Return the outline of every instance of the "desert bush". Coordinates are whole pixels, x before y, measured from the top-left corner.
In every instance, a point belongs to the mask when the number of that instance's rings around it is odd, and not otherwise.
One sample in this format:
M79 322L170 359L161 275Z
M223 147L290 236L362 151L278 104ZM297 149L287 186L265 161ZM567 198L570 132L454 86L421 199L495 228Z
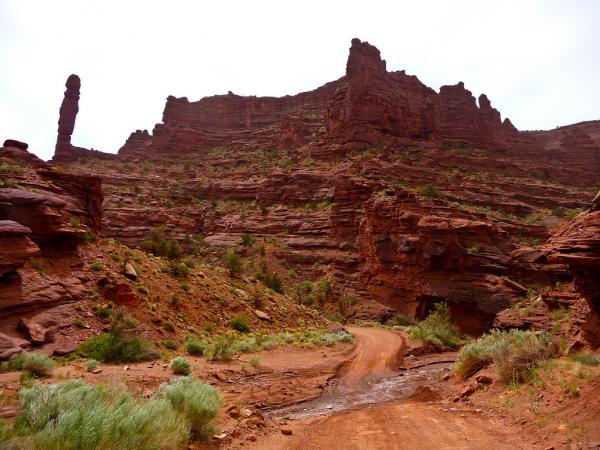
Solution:
M255 239L251 234L246 233L242 235L242 246L249 248L254 246L256 240Z
M436 303L432 312L423 320L416 325L409 327L409 333L411 338L424 340L430 342L440 349L451 348L456 348L459 342L456 328L453 323L448 305L445 303Z
M557 347L549 333L536 334L530 331L512 329L508 331L494 330L462 348L459 353L454 370L462 379L467 379L482 368L494 363L502 380L507 383L519 383L530 380L535 370L541 363L557 354Z
M89 372L93 372L97 367L99 363L98 361L92 358L88 359L87 359L85 363L86 370Z
M234 339L230 336L225 337L223 336L219 336L206 348L204 355L208 361L223 360L230 360L233 356L235 352L233 347L234 343Z
M5 444L7 448L33 448L42 450L61 449L146 449L185 448L189 438L189 425L166 399L135 400L125 388L88 385L76 381L68 383L50 385L42 384L20 390L19 397L23 413L15 421L13 438Z
M31 352L29 353L24 353L15 357L11 363L12 367L17 370L21 370L32 376L41 377L45 377L50 375L56 363L48 356L38 353Z
M223 256L223 261L225 268L227 268L231 277L242 274L243 270L242 260L239 254L233 253L228 253Z
M200 382L192 377L187 376L179 378L167 384L162 384L157 391L156 396L159 400L163 398L169 401L173 408L187 419L195 436L200 439L207 439L212 435L214 430L212 423L218 412L223 400L217 389L207 384Z
M295 291L295 295L298 301L299 302L306 305L309 305L313 303L313 295L314 283L309 280L305 280L297 287Z
M171 369L174 374L185 375L189 375L191 372L191 368L189 363L186 359L182 357L174 358L171 364Z
M162 341L162 345L167 349L172 350L177 350L177 344L174 340L168 339Z
M178 260L170 260L163 270L165 272L177 277L182 277L184 278L190 275L191 271L189 265L185 263Z
M104 267L99 261L94 261L96 262L92 262L89 266L90 269L94 271L101 271L105 268Z
M139 337L138 323L130 317L128 317L123 309L119 308L112 313L109 332L100 334L89 339L82 344L79 351L83 356L105 362L132 362L157 358L158 356L148 341Z
M191 336L186 339L185 345L187 352L191 355L195 355L199 356L203 356L209 344L205 341L201 341Z
M230 320L230 324L234 329L243 333L246 333L250 331L250 327L245 316L241 315Z
M274 291L278 293L283 293L283 284L281 279L277 274L273 272L274 273L268 274L266 275L263 280L264 284L269 288Z
M151 231L150 239L141 242L140 247L144 250L159 256L165 257L169 259L174 260L181 258L183 252L178 242L173 239L166 239L164 236L164 230L161 228L156 228Z
M426 184L428 185L419 186L414 189L422 196L427 198L440 199L444 198L444 195L440 192L438 191L436 187L435 187L430 184Z
M233 346L233 351L236 353L250 353L259 350L259 347L257 343L256 338L251 338L247 339L240 340L235 342Z

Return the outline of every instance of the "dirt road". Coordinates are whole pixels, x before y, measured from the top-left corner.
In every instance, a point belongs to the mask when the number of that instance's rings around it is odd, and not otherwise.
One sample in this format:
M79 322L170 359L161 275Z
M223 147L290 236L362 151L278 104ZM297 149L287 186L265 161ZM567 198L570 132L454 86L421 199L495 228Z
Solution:
M439 405L405 400L388 402L374 406L364 406L352 410L294 421L288 421L284 426L292 431L292 435L286 435L276 432L253 443L251 448L270 450L338 450L444 449L478 449L532 448L525 445L504 426L474 412L452 411L449 407L443 408ZM358 339L352 361L341 371L338 385L342 392L361 389L365 382L374 377L395 376L394 370L398 357L404 347L404 341L400 335L384 329L364 328L352 328Z
M373 376L391 376L401 355L405 345L401 335L387 330L374 328L361 328L355 327L349 329L356 337L356 346L351 360L342 370L339 375L339 380L338 384L347 387L355 386Z

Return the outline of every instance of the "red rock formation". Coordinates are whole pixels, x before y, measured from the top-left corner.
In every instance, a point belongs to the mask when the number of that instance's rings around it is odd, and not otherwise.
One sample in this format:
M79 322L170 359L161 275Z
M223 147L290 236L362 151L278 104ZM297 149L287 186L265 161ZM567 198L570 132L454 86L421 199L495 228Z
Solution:
M11 139L8 139L4 141L3 147L13 147L26 151L28 148L28 144L20 141Z
M510 251L515 248L506 235L488 223L432 215L428 207L417 200L413 194L402 189L373 196L367 203L358 239L361 253L365 261L362 270L369 291L381 302L401 312L418 317L424 317L435 302L448 302L458 325L466 332L475 333L482 332L490 326L496 313L507 307L521 295L511 284L504 283L500 276L518 264L510 256Z
M574 277L575 287L588 302L591 310L584 329L587 333L587 340L600 347L600 191L594 200L591 210L580 215L571 222L560 228L545 245L548 261L567 264Z
M57 139L53 161L73 161L82 158L92 157L100 159L114 159L115 155L95 150L73 146L71 142L71 137L73 133L77 116L79 109L79 103L81 82L79 76L73 74L68 77L65 85L66 89L62 103L59 111L59 115Z
M0 220L0 277L6 273L11 272L22 267L27 259L32 256L39 254L40 248L27 237L31 233L30 229L21 225L16 222L8 220Z
M63 155L67 156L71 146L71 137L73 133L77 114L79 110L78 104L80 96L80 88L81 84L80 79L77 75L72 74L68 78L65 85L66 89L60 110L58 125L58 131L55 154L55 159L61 159Z

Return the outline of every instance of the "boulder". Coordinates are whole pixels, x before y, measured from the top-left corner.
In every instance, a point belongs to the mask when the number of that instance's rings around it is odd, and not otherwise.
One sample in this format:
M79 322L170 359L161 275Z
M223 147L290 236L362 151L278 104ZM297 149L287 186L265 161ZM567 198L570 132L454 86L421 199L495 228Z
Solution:
M126 263L124 269L124 273L125 277L131 280L135 280L139 277L134 267L131 263Z
M48 329L33 321L27 318L21 318L18 324L18 328L31 343L35 345L39 345L43 344L47 341L47 337Z

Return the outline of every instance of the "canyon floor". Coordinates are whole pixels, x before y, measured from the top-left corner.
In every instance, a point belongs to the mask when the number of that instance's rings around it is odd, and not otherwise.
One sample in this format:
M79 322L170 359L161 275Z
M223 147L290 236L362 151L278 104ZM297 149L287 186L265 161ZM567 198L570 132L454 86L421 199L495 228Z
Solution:
M340 343L314 350L289 347L238 356L231 362L208 362L198 357L188 357L195 376L218 387L226 399L218 420L218 433L209 443L192 443L191 449L410 449L595 448L600 438L597 401L590 401L582 412L582 401L593 398L597 389L598 373L582 386L578 402L554 396L552 386L544 386L545 399L538 410L530 409L531 386L507 388L490 373L491 383L465 395L465 385L450 373L456 352L431 353L413 357L415 343L402 332L380 328L348 327L356 338L356 344ZM173 378L169 365L160 361L121 365L101 364L99 373L88 373L80 360L57 367L49 382L80 379L88 383L124 384L133 392L144 397L152 396L160 384ZM0 388L3 394L2 416L9 417L17 413L13 396L20 387L19 373L0 374ZM259 364L251 365L251 358L258 358ZM560 404L559 413L553 408Z

